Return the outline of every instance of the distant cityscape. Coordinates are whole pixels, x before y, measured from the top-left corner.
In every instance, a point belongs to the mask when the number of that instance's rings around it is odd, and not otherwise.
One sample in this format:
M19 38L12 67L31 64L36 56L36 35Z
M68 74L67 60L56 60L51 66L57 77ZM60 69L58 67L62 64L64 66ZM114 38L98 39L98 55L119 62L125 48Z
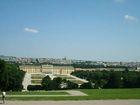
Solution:
M45 64L49 63L50 64L75 64L73 63L79 64L83 63L93 65L97 65L112 66L123 66L134 67L138 67L140 66L140 62L121 62L123 61L118 62L114 62L98 61L87 61L83 60L69 59L65 58L67 57L61 58L32 58L18 57L10 56L0 55L0 59L2 59L6 61L7 62L15 62L21 64L40 64L38 63L43 64L43 63Z

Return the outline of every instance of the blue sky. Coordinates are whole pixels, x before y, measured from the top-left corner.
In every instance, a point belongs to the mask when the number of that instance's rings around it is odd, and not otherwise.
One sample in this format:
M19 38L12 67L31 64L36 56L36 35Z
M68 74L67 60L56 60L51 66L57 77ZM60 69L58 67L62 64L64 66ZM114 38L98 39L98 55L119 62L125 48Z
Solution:
M106 61L136 61L140 62L140 46L139 48L140 42L140 0L0 0L0 55L7 55L19 57L49 58L62 58L66 56L68 60L69 59L89 60Z

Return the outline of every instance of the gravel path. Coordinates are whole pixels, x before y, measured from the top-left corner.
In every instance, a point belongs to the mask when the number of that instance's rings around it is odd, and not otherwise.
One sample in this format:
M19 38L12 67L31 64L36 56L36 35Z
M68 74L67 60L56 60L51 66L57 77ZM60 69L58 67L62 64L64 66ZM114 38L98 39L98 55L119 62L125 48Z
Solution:
M76 90L68 90L65 92L67 92L73 96L86 96L88 95L84 93Z
M72 75L67 75L69 76L76 79L77 80L78 80L85 82L89 82L87 80L83 79L77 77Z
M90 101L6 101L5 105L140 105L140 100L92 100ZM2 104L1 102L0 104Z
M25 90L27 90L27 86L31 84L31 74L26 73L22 84L23 84Z

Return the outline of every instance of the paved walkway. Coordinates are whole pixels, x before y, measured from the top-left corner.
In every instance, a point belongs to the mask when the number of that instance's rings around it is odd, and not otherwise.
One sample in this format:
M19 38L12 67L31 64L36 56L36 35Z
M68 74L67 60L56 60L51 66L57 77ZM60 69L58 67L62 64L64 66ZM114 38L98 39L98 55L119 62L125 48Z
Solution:
M31 74L26 73L22 84L23 84L25 90L27 90L27 86L31 84Z
M80 91L76 90L68 90L65 92L67 92L73 96L86 96L88 95Z
M89 82L87 80L83 79L77 77L72 75L67 75L69 76L76 79L77 80L78 80L85 82Z
M94 100L88 101L84 100L86 101L6 101L5 105L140 105L140 100ZM2 104L1 101L0 104Z

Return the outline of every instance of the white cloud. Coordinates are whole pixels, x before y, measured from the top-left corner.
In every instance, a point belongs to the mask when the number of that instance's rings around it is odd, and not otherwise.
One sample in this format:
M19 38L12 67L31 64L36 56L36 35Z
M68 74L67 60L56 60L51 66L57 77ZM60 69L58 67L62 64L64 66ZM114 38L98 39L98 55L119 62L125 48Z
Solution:
M139 20L135 17L127 15L126 14L124 18L127 19L131 20L136 21L138 22Z
M121 3L127 0L115 0L116 2Z
M38 33L38 31L34 29L25 28L24 31L32 33Z

